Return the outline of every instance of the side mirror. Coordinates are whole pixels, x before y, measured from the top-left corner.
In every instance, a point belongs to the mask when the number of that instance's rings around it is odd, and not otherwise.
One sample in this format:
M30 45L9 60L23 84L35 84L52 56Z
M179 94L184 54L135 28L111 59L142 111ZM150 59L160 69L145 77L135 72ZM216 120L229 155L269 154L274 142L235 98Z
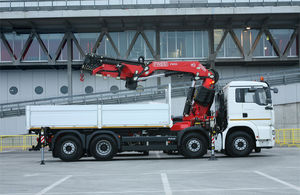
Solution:
M273 88L271 89L274 93L278 93L278 88Z

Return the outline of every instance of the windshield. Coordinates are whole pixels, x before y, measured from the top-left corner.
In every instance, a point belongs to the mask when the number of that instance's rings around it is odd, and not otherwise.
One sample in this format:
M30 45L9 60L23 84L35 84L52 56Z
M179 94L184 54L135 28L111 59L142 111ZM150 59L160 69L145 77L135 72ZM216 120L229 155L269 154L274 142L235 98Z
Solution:
M258 100L258 104L263 105L267 105L267 99L266 92L263 88L259 88L258 90L257 88L257 94L258 98L257 96Z

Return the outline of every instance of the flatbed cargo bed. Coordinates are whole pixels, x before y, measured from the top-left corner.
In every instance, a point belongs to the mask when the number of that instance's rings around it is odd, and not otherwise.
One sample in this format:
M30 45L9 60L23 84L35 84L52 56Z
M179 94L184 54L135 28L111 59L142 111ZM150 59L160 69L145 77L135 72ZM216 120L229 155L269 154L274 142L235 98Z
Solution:
M140 104L128 104L106 105L35 105L26 107L26 126L27 130L40 129L43 127L47 127L51 129L91 129L114 128L163 128L172 127L173 124L171 118L171 107L170 92L166 92L166 103Z

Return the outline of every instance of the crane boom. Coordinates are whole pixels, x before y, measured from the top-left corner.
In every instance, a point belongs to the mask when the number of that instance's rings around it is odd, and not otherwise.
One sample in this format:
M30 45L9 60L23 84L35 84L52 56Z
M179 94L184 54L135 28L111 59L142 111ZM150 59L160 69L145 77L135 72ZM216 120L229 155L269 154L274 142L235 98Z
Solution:
M145 79L154 75L158 72L162 72L166 75L175 74L188 74L192 75L192 85L189 90L183 114L182 122L174 124L172 128L174 130L180 130L186 127L191 126L198 121L204 122L208 120L210 115L209 111L213 101L215 92L215 85L218 80L218 73L213 70L209 70L198 61L152 61L146 62L142 56L136 61L119 59L106 57L93 54L86 54L82 67L82 71L87 71L96 76L112 77L118 79L125 80L127 89L136 89L140 77ZM198 87L195 87L197 80L202 80L202 85Z
M157 61L145 62L142 56L138 61L125 60L106 57L93 54L87 54L83 63L82 70L89 71L93 75L98 75L106 77L112 77L123 80L126 80L126 87L130 89L136 89L136 84L139 78L146 78L153 75L158 71L164 71L164 75L177 74L188 74L192 75L194 80L209 78L214 78L214 74L204 67L200 62L196 61Z

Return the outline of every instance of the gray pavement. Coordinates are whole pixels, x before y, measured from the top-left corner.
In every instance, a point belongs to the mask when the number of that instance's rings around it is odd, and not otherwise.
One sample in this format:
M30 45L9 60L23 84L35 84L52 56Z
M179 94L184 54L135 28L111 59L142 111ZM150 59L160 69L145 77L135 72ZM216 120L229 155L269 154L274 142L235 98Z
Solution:
M52 157L50 152L46 152L46 165L42 166L39 164L40 156L40 152L12 152L0 153L0 195L62 195L127 194L164 194L168 195L185 194L293 194L300 194L300 148L274 148L269 150L264 150L260 153L252 153L249 157L243 158L231 158L217 153L218 161L208 161L208 155L203 158L197 159L186 159L178 155L167 155L161 152L150 152L150 156L145 156L135 153L130 153L119 155L111 161L104 162L96 161L92 158L83 158L77 162L63 162Z

